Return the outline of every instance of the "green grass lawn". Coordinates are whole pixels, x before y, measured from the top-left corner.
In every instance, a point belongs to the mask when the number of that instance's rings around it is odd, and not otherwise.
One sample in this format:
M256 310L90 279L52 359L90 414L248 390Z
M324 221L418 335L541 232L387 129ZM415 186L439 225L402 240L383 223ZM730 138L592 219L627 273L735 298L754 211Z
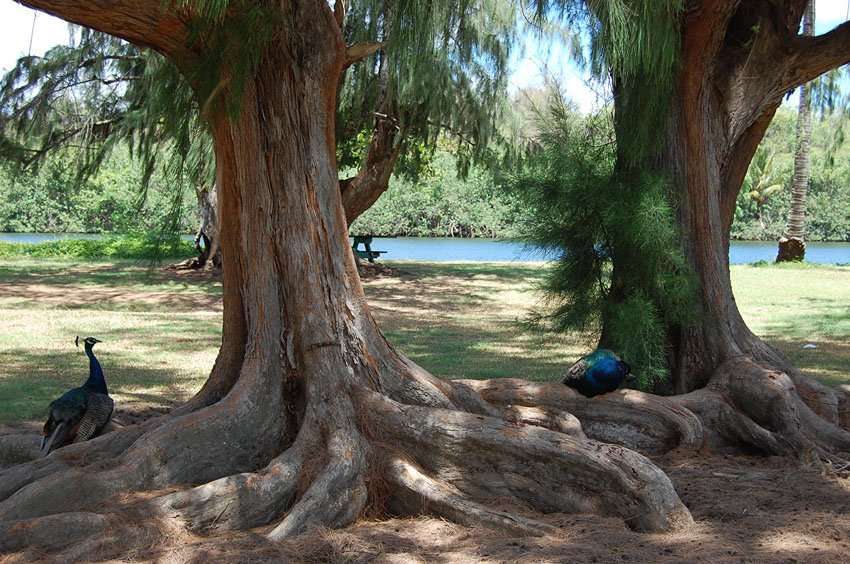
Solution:
M74 335L93 335L105 341L94 349L103 366L111 393L123 410L183 401L200 387L214 362L220 341L221 317L221 282L197 274L147 269L145 265L126 261L88 261L49 259L0 259L0 375L0 424L42 419L47 403L69 388L84 382L88 363L81 348L74 348ZM541 334L530 331L524 323L530 310L540 304L535 288L547 271L541 264L424 263L386 262L402 272L398 275L373 277L363 282L371 308L390 341L418 364L441 376L470 378L519 377L550 380L594 345L594 335ZM771 266L767 267L736 266L732 272L738 303L751 328L785 353L804 370L827 383L850 383L850 267ZM805 343L817 344L819 349L803 350Z
M784 265L765 266L737 265L731 269L733 287L743 316L751 330L769 342L807 373L828 384L850 384L850 266ZM816 344L818 349L802 349L805 344Z

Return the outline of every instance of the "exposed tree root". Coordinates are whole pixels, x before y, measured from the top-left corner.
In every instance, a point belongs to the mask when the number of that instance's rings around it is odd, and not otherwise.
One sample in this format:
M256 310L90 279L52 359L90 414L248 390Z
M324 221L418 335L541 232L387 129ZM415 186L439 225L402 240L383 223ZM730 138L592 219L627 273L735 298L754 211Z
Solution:
M394 490L393 503L393 510L401 514L429 514L442 516L455 522L472 526L480 524L512 534L523 536L545 534L552 527L540 521L505 512L496 511L473 501L458 490L445 482L434 479L413 463L400 458L396 458L390 461L387 476Z
M563 432L563 422L552 419L551 414L569 413L580 421L581 429L587 436L596 440L618 444L647 453L661 453L677 448L696 450L703 447L704 431L701 419L688 409L678 405L667 398L643 393L633 390L626 390L597 397L591 400L579 394L571 388L556 382L534 382L517 379L499 379L486 381L466 380L462 381L474 389L487 401L516 413L519 420ZM543 410L550 415L534 417L522 414L528 410Z
M268 393L265 385L255 382L263 376L250 370L251 363L246 363L246 374L240 388L217 404L193 414L168 418L156 424L128 428L85 443L64 448L49 457L11 468L0 474L0 490L4 498L0 505L0 522L30 518L57 513L57 508L67 511L83 511L121 493L161 488L180 483L202 483L235 473L256 469L279 445L285 426L280 420L280 394ZM196 445L205 445L199 451Z
M797 391L794 381L786 373L744 357L729 360L723 364L703 394L714 392L723 399L732 411L724 416L739 425L728 424L717 427L718 432L728 440L752 441L752 445L766 453L787 456L804 461L820 458L837 463L845 463L850 457L850 432L815 413ZM700 403L692 401L693 395L679 397L685 406L705 417L710 416L711 402Z
M368 501L368 491L365 483L366 467L366 451L362 440L357 433L333 432L326 447L330 457L322 470L313 480L308 489L283 520L268 535L271 540L279 540L297 535L313 525L323 525L335 528L345 526L353 522L364 509Z
M0 471L10 467L25 463L34 460L40 456L40 450L39 446L41 439L41 435L33 432L26 432L24 433L12 434L0 436Z
M343 384L317 378L304 391L291 390L305 405L289 415L257 418L256 413L276 413L261 401L281 403L282 398L262 400L242 378L263 379L263 371L246 371L225 399L192 414L171 416L123 429L85 444L59 449L52 456L9 468L0 475L5 500L0 503L0 550L8 552L30 547L70 555L89 549L113 557L131 549L141 550L178 530L194 536L264 527L269 540L287 539L314 526L344 527L370 507L377 513L437 515L463 524L482 524L515 535L543 535L549 528L524 512L589 512L619 516L637 531L667 531L689 526L693 521L664 473L635 450L658 453L676 449L749 450L792 457L800 461L824 460L845 465L850 451L850 433L807 406L790 376L744 357L725 362L706 388L682 396L660 397L629 390L589 399L560 384L511 380L445 382L409 362L381 368L406 375L408 386L391 386L379 393L363 378ZM261 448L243 446L261 436L269 439ZM237 425L234 420L253 417L254 426ZM209 445L208 452L197 453L197 444ZM234 435L235 428L250 429L249 434ZM104 536L105 527L124 531Z
M518 502L545 512L590 512L622 516L634 529L650 531L671 530L692 523L690 515L679 499L666 476L649 460L630 450L532 426L511 423L499 418L477 415L459 411L432 409L400 404L377 394L369 394L363 401L375 424L378 439L411 456L425 472L476 499L512 497Z
M85 512L67 512L59 514L29 520L7 521L0 523L0 552L9 552L29 547L38 548L43 550L60 549L72 543L104 532L108 526L108 521L106 517L100 514Z
M644 452L661 453L676 448L692 449L707 448L722 451L757 451L772 455L788 456L801 462L824 460L842 467L850 457L850 432L842 425L847 419L841 391L822 386L798 374L794 378L766 364L757 362L747 357L737 357L723 363L705 388L681 396L661 397L630 390L605 395L590 400L559 384L517 380L465 381L491 403L511 409L541 407L551 411L567 411L578 418L586 435L594 439L618 444ZM524 420L550 428L556 428L552 421L544 418L538 421ZM805 382L804 393L799 392L797 382Z
M156 506L170 516L181 519L189 529L200 533L229 530L242 530L267 524L290 506L299 483L306 455L304 446L307 441L300 438L299 442L271 461L269 465L257 472L234 474L199 486L165 495L155 502Z

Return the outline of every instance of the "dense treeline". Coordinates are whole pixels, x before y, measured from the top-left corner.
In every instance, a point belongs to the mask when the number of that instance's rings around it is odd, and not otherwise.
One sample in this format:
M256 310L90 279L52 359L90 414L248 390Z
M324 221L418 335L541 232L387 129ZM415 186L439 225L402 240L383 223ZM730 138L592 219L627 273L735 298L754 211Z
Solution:
M162 190L165 175L156 172L148 190L142 190L142 167L138 161L131 159L128 152L116 150L110 156L96 175L81 180L73 159L77 157L69 151L61 151L51 156L37 171L19 170L12 165L0 168L0 232L90 233L158 233L170 231L191 232L197 228L197 207L195 194L181 194L174 190Z
M848 128L846 119L838 115L813 120L809 187L807 199L807 239L814 241L850 241L850 143L843 142ZM795 133L797 112L783 106L778 110L759 149L771 160L770 183L782 186L779 190L765 198L762 207L763 228L759 221L759 204L757 194L753 193L753 181L758 172L753 164L739 196L731 235L733 239L748 240L778 240L785 228L790 204L790 188L793 172Z
M464 179L458 177L455 158L445 149L441 149L416 179L393 178L387 192L351 225L351 234L364 234L406 236L471 237L508 238L522 236L525 205L514 196L505 194L494 187L492 175L480 168L473 168Z
M160 190L166 175L155 176L148 191L140 193L142 167L124 152L116 151L96 175L81 181L76 175L71 152L56 154L35 173L14 172L9 168L0 168L0 232L161 233L168 224L187 234L198 226L195 194L175 194L175 190ZM451 144L445 143L412 179L409 174L392 179L389 190L350 227L353 234L505 238L522 237L529 222L529 206L518 195L498 189L489 171L473 167L465 178L459 178ZM842 127L837 118L814 121L807 227L809 240L850 241L850 144L841 142ZM771 160L770 181L782 187L759 202L752 191L753 170L740 195L731 237L746 240L777 240L784 229L790 202L796 112L784 107L779 110L761 146ZM759 206L764 227L759 222Z

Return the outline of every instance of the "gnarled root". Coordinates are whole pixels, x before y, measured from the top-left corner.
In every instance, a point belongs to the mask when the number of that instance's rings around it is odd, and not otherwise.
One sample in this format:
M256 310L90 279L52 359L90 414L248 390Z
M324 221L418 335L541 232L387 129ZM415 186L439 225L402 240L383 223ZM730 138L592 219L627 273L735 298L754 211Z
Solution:
M33 518L65 511L85 511L118 494L166 487L183 483L202 483L224 476L257 468L261 459L267 460L272 450L278 448L286 426L280 419L280 394L264 393L273 380L249 369L251 364L246 364L247 375L242 387L217 404L192 414L175 417L156 425L132 427L80 444L60 449L46 458L8 469L0 475L0 522Z
M792 378L785 373L746 357L730 359L721 366L706 389L674 399L712 423L711 428L727 443L744 443L770 454L787 456L804 462L820 458L843 466L850 458L850 432L814 412L801 396Z
M627 449L587 439L573 415L547 406L505 408L487 403L472 386L436 380L416 367L402 363L412 384L402 395L414 389L416 406L402 403L361 383L317 377L295 395L305 402L291 417L256 417L255 413L280 414L280 407L260 404L260 397L240 380L227 397L210 407L172 418L142 433L138 431L57 451L56 456L22 465L42 473L9 493L0 504L0 525L5 533L2 551L31 548L71 555L90 549L110 558L165 541L178 530L183 536L273 526L265 532L272 541L294 536L316 525L342 528L367 510L409 514L430 513L467 524L480 523L516 534L541 534L549 528L525 513L539 511L593 512L621 516L633 529L664 532L693 522L663 472L643 456ZM99 446L117 455L114 461L76 464L77 448L90 452ZM265 461L256 463L257 449L243 446L260 436L267 440ZM102 536L104 527L122 532Z
M400 514L430 514L467 524L482 524L517 535L542 534L549 527L530 515L535 512L590 512L619 516L636 530L665 531L688 526L693 521L664 473L642 455L624 446L655 453L676 449L756 450L804 461L818 459L844 465L850 451L850 433L834 422L841 419L833 408L831 421L809 407L791 376L745 357L724 363L706 388L682 396L661 397L628 390L588 400L563 385L512 380L445 382L402 360L396 367L398 378L408 377L408 386L378 384L379 392L363 379L356 382L317 377L303 391L289 390L305 403L287 416L251 418L256 413L277 413L259 400L276 394L256 394L241 378L228 396L207 408L145 427L125 429L92 442L61 449L49 457L6 470L0 477L5 499L0 505L1 550L10 551L29 547L71 555L95 546L100 554L116 556L134 548L141 550L177 530L189 535L272 526L264 533L273 541L290 537L317 525L342 528L367 510ZM268 439L263 449L244 449L245 440ZM123 532L106 537L101 532L118 524ZM125 515L143 515L150 520L121 521ZM206 444L210 451L198 454L197 444ZM215 468L210 463L229 459Z
M505 512L494 510L472 500L456 488L446 482L435 479L415 464L402 458L393 458L388 465L387 479L393 490L392 511L402 514L435 514L443 516L455 522L468 525L485 524L491 528L518 535L539 535L550 531L552 527L540 521Z
M445 493L455 490L475 499L506 498L544 512L589 512L622 516L634 529L646 531L665 531L679 528L692 522L689 512L680 501L666 475L645 457L627 449L533 426L508 422L503 419L454 411L403 405L377 394L369 394L363 401L376 426L374 431L379 440L417 460L420 473L446 485L430 488L437 493L429 510L448 518L468 512L464 503L446 501L459 495Z
M464 384L473 388L487 401L517 414L523 421L561 432L565 422L551 415L567 413L580 421L581 430L589 437L598 441L614 443L651 454L665 453L673 448L697 450L703 447L705 433L701 419L689 409L668 398L643 393L633 390L625 390L588 399L568 387L556 382L534 382L517 379L501 379L484 381L463 380ZM529 410L545 410L548 416L535 419L521 415Z
M850 435L844 423L848 418L842 390L834 390L811 381L797 374L793 376L747 357L737 357L722 364L706 388L679 396L663 397L627 390L588 399L559 384L518 380L464 381L465 385L473 387L489 402L510 412L544 410L548 413L568 412L578 418L583 432L592 439L618 444L644 452L656 454L675 449L695 449L708 448L719 451L754 451L790 457L802 462L824 460L843 468L850 457ZM522 417L523 421L558 430L558 419L540 416L536 418Z

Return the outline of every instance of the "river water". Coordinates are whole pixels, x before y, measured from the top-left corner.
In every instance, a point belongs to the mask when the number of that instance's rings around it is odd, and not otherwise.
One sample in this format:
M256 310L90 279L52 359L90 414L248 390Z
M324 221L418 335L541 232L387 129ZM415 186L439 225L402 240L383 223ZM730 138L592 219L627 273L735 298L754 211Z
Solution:
M372 250L387 251L381 258L388 260L401 260L447 262L461 261L500 262L527 262L544 261L550 258L539 249L514 241L503 241L488 239L436 238L416 238L410 237L376 238L372 241ZM777 242L732 241L729 260L733 264L747 264L759 261L774 262L777 251ZM809 242L807 246L806 258L808 262L820 264L850 264L850 243L829 243ZM98 239L99 235L83 234L0 233L0 241L32 243L69 238L81 238ZM192 236L185 236L190 241Z

